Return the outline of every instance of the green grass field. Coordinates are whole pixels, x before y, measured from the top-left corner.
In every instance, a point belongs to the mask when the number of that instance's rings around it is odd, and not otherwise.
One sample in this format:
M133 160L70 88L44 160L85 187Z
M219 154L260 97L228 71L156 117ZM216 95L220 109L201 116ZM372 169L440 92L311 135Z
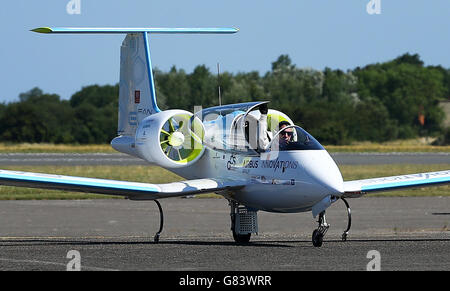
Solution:
M18 144L10 143L0 143L0 153L117 153L109 144L89 145L83 145L49 144L41 143L37 144L25 143Z
M78 176L152 183L164 183L183 180L182 178L162 168L153 166L6 166L1 168L7 170L14 170L58 174L63 175ZM450 164L428 165L405 165L380 165L360 166L346 165L340 167L344 180L352 180L387 176L405 174L443 170L450 169ZM66 192L54 190L36 189L16 187L0 186L0 200L7 200L68 199L89 199L122 198L119 196L113 196L90 194ZM370 196L450 196L450 186L442 186L438 187L432 187L373 194ZM201 198L220 197L214 194L204 194L196 196Z
M355 142L350 145L337 146L333 145L323 145L330 152L450 152L450 146L432 146L431 142L435 139L431 138L416 138L418 139L392 141L384 143L360 142ZM0 143L0 153L117 153L109 144L89 145L42 144L32 144L26 143L20 144Z
M450 146L434 146L430 144L436 139L434 138L422 138L418 138L406 140L398 140L381 143L365 142L354 142L350 145L345 145L339 146L329 145L324 147L330 152L378 152L382 153L393 152L450 152Z

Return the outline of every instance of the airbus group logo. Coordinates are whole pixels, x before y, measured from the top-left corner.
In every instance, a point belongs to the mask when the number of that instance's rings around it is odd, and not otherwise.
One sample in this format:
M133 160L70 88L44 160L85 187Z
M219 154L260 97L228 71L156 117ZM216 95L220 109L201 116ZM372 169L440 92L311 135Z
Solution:
M370 0L366 7L366 10L368 14L372 15L377 14L381 14L381 0Z

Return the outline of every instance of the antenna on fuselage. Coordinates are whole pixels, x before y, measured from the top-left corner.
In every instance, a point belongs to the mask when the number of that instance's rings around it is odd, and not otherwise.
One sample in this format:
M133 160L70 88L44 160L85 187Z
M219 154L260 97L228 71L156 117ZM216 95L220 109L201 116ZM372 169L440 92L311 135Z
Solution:
M218 94L219 102L219 106L221 106L221 94L220 79L220 65L221 64L217 63L217 67L218 81Z

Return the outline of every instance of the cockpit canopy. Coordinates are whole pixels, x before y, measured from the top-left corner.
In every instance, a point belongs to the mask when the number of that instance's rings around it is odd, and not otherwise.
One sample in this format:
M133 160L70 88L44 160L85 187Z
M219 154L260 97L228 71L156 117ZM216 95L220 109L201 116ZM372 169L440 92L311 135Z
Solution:
M303 129L298 126L291 125L283 128L277 133L273 139L268 147L269 151L279 151L302 150L320 150L324 149L320 143L316 139Z
M267 113L267 119L263 117L259 109L267 105L268 102L247 102L249 103L233 104L208 108L196 113L195 116L201 120L205 128L204 145L213 149L231 153L241 154L249 156L259 156L261 152L279 150L324 149L311 135L299 127L294 125L293 121L285 114L275 110L269 109ZM290 125L288 131L293 131L292 142L287 146L281 146L277 141L280 135L279 124L282 120Z

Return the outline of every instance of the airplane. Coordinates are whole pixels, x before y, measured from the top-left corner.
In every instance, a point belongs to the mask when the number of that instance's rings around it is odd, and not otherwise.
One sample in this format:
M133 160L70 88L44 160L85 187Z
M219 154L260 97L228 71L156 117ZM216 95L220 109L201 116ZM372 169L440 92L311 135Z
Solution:
M164 215L159 199L213 192L223 196L230 206L231 230L235 242L239 244L249 243L252 234L258 234L258 211L286 213L312 212L313 219L318 216L318 227L312 233L312 243L314 247L321 247L324 237L330 226L326 220L325 211L338 200L344 201L347 211L347 227L341 236L344 242L347 238L351 225L351 211L347 198L357 198L369 193L416 187L436 186L450 183L450 170L349 181L344 181L338 166L326 150L313 136L297 125L284 113L268 107L268 101L221 105L191 112L185 110L173 109L162 111L158 108L150 52L149 36L155 34L232 34L238 32L238 28L87 28L41 27L31 31L48 34L126 34L121 46L118 121L118 135L111 142L111 146L119 152L143 159L151 165L163 167L187 180L163 184L155 184L15 171L0 170L0 185L64 190L123 196L131 200L154 200L158 207L160 216L159 230L154 237L155 243L159 242L164 223Z

